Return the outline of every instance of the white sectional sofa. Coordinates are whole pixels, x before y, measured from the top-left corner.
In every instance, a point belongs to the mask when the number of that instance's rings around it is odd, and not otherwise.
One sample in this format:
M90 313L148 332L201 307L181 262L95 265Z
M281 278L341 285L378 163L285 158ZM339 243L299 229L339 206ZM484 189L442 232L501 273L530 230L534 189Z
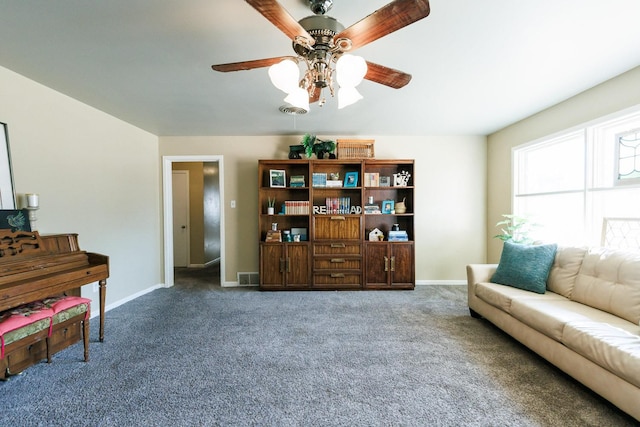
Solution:
M593 248L558 247L553 253L545 287L541 290L524 290L530 286L518 283L498 284L491 281L497 277L505 282L496 271L509 261L511 269L519 264L525 272L532 262L540 263L536 256L527 256L526 251L513 258L505 257L515 246L519 251L524 246L505 243L500 264L472 264L467 266L468 286L468 304L472 317L484 317L538 354L636 419L640 420L640 252Z

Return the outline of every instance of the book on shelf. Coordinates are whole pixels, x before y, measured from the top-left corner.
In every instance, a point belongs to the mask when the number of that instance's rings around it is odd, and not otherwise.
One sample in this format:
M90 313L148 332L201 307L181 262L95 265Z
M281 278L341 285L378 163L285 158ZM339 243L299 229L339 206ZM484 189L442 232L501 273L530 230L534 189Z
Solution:
M379 185L379 173L365 173L364 176L364 186L367 187L378 187Z
M408 241L408 233L404 230L390 230L388 233L388 241Z
M327 174L325 173L320 173L314 172L312 175L312 186L315 187L326 187L327 179Z
M327 214L349 214L351 210L351 201L350 197L326 197L325 203Z
M302 175L296 175L290 177L290 187L304 187L305 185L305 177Z
M341 187L343 186L343 182L340 180L327 180L326 183L326 187L337 188L337 187Z
M364 207L364 213L367 214L381 214L381 210L379 205L371 204L366 204Z
M284 215L308 215L310 211L310 202L307 200L303 201L284 201L285 206Z

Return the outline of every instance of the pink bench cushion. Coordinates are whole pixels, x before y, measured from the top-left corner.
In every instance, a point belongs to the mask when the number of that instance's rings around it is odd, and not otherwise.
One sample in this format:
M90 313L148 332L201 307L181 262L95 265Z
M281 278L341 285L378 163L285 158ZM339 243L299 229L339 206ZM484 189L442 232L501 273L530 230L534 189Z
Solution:
M49 298L44 300L44 304L52 309L55 314L83 304L86 305L87 310L86 311L88 317L91 300L86 298L74 296L66 296L62 297Z
M4 358L4 348L5 344L4 335L9 332L22 328L46 318L51 319L54 314L53 310L45 306L41 303L37 302L18 307L12 310L3 313L0 319L0 358Z

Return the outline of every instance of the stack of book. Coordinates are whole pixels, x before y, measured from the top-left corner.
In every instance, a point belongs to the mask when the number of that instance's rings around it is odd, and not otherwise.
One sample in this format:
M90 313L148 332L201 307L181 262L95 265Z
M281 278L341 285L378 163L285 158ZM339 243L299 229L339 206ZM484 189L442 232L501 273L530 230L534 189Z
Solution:
M379 205L371 204L366 204L364 207L364 213L367 214L381 214L381 210Z
M295 176L291 176L290 181L290 187L305 187L305 177L302 175L297 175Z
M391 229L388 233L388 241L408 241L408 233L404 230L399 230L395 231Z

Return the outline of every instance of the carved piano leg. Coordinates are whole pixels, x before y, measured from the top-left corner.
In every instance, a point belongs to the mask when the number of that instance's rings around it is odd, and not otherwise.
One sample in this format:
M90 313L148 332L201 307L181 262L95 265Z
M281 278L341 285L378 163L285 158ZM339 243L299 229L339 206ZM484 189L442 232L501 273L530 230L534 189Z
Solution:
M84 361L87 362L89 361L89 319L87 319L82 321L82 332L83 336L84 352Z
M99 288L100 308L99 342L104 342L104 329L105 311L106 289L106 279L104 279L99 281Z

